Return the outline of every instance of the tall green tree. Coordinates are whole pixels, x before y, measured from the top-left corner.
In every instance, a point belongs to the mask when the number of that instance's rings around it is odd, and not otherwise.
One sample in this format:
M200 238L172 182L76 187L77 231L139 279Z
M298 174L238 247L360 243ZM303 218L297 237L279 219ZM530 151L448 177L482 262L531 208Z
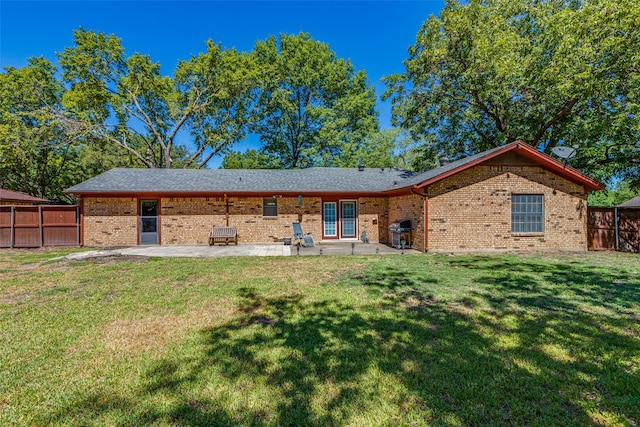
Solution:
M264 152L253 149L251 149L241 152L232 150L225 155L220 168L227 169L280 169L281 167L279 158L274 155L270 155Z
M27 66L19 69L9 67L0 76L0 187L22 192L52 200L73 201L71 197L63 193L64 189L114 167L143 166L137 159L124 152L120 152L110 145L81 132L68 132L68 128L59 120L65 88L57 76L57 68L45 58L30 58Z
M220 153L245 136L250 112L255 81L249 55L231 50L223 50L220 45L208 41L206 52L179 62L172 77L162 75L159 63L153 62L149 56L136 53L128 57L117 36L80 29L74 32L74 46L66 48L59 56L64 82L70 86L63 99L64 109L59 115L69 131L89 135L95 140L110 144L125 152L147 167L203 167L215 155ZM188 147L185 138L189 138L192 143Z
M588 206L602 206L609 207L621 204L637 196L640 196L640 191L633 191L630 186L630 183L626 181L622 181L613 185L607 189L588 193Z
M77 166L80 154L74 140L69 138L52 113L50 109L60 107L63 88L55 75L57 70L50 62L43 58L32 58L26 67L20 69L8 68L0 75L0 188L24 192L34 196L50 199L58 199L65 198L61 190L75 183L76 176L83 173Z
M367 167L389 167L394 166L396 142L398 130L394 129L384 129L377 132L370 133L363 140L356 143L347 143L343 145L341 154L333 159L331 165L338 167L356 167L359 165L363 165Z
M473 0L463 3L453 0L447 0L439 17L430 16L423 24L405 62L406 72L385 78L388 88L385 97L392 100L394 124L410 130L417 138L427 140L425 151L437 151L455 158L521 139L549 154L556 145L580 146L573 164L604 180L614 176L625 176L639 183L640 147L640 5L636 0Z
M312 165L330 166L346 152L352 151L371 133L377 131L378 123L375 107L376 97L364 71L356 71L350 61L338 58L328 45L312 39L308 34L302 33L298 35L281 35L279 39L273 36L257 43L253 52L253 57L260 72L261 92L258 103L258 121L253 130L259 134L264 152L277 155L285 168L305 167Z

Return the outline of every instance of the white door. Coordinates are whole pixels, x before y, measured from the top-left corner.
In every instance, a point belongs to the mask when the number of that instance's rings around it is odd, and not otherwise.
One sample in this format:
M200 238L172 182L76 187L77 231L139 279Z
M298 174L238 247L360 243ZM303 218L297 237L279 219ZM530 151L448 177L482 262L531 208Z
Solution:
M341 238L353 238L357 237L356 222L357 218L356 207L356 201L340 201L341 225Z

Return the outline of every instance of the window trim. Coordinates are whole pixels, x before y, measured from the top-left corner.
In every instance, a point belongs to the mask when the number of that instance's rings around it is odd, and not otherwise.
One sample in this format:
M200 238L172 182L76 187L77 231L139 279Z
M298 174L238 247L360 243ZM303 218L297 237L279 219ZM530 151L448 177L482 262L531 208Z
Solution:
M545 201L544 194L511 194L511 234L519 236L542 236L545 232ZM522 215L522 221L516 221L515 215ZM523 207L523 211L515 211L516 207ZM531 227L539 225L539 228L533 229ZM539 210L531 209L539 206ZM529 200L534 197L538 200ZM515 200L520 198L524 198L524 200Z
M262 217L278 217L278 202L276 197L264 197L262 201ZM267 210L269 209L273 212Z

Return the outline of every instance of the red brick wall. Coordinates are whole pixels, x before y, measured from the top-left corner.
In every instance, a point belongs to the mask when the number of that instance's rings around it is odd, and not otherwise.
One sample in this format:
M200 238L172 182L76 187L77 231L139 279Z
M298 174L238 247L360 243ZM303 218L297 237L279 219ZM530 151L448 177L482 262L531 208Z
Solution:
M583 187L566 180L539 167L525 166L477 166L429 186L428 191L429 196L428 207L429 218L428 231L428 250L469 250L490 249L505 250L558 249L587 250L586 213L586 193ZM539 235L517 235L511 233L511 194L544 194L544 233Z
M161 198L161 236L162 244L208 244L208 237L213 225L225 225L226 212L224 197L214 198Z
M386 243L388 230L388 214L389 200L385 197L363 197L358 200L358 217L359 221L358 225L359 239L362 232L365 231L370 242L381 242Z
M84 221L83 227L84 233L84 246L125 246L136 245L138 240L137 215L137 199L133 198L106 198L88 197L83 199L84 207L83 211Z
M276 217L262 216L263 197L230 197L228 201L229 205L229 225L237 227L238 239L239 243L259 243L282 242L284 237L293 237L292 222L300 222L305 233L311 232L316 241L321 240L323 232L322 213L322 199L318 197L303 197L299 206L297 197L282 197L277 199L278 213ZM224 199L162 199L162 244L205 244L212 225L226 225ZM366 231L370 242L377 242L381 235L385 240L388 224L387 208L388 204L387 197L358 199L358 232Z
M411 234L412 245L414 249L425 250L424 233L424 198L415 194L393 197L389 197L389 223L395 222L401 220L410 219L414 230ZM387 235L389 235L388 228ZM390 236L388 240L390 243Z
M303 197L299 206L297 197L278 197L278 215L274 217L262 216L262 197L228 197L229 225L236 226L240 243L259 243L282 242L284 237L293 237L292 222L301 222L303 231L312 233L316 241L322 239L322 199L318 197ZM160 236L162 244L206 244L212 227L216 225L226 225L226 203L224 197L210 198L160 198ZM134 198L92 198L84 198L84 245L89 246L113 246L136 245L138 240L137 213L138 200ZM388 199L384 197L358 198L359 232L366 231L370 242L386 241L388 224Z
M313 197L302 197L302 206L298 206L298 197L282 197L277 199L277 205L278 215L274 217L264 216L262 208L263 198L253 197L231 197L229 201L229 224L237 227L238 238L240 242L268 243L273 242L282 242L284 237L293 237L292 222L300 222L305 233L312 232L315 239L320 239L322 235L321 211L322 207L321 199Z

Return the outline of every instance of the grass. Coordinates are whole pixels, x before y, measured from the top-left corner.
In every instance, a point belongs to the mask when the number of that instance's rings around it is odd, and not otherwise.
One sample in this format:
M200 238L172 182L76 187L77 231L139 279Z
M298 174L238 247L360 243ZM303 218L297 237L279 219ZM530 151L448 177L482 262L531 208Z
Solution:
M405 425L638 425L640 418L640 260L637 255L604 253L540 255L460 256L433 255L199 259L115 258L81 262L49 261L65 252L23 253L0 251L0 425Z

